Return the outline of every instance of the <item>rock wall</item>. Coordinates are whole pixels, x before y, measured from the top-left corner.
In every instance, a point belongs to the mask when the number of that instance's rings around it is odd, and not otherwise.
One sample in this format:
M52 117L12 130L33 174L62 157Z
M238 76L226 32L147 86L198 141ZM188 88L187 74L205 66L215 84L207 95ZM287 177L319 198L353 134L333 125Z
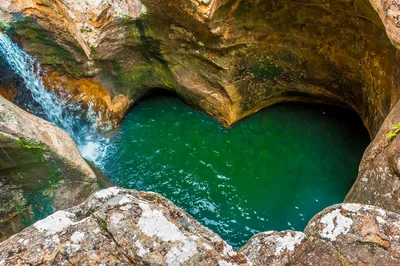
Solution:
M354 109L359 113L371 135L375 136L384 120L399 99L398 52L386 35L385 27L396 44L395 21L386 15L389 11L376 1L358 0L267 1L215 0L210 1L184 0L171 2L154 0L132 1L86 1L62 0L55 1L31 0L14 0L0 6L1 27L48 68L50 83L75 84L75 86L63 86L83 102L96 102L98 112L103 112L104 119L115 125L135 101L156 87L174 91L191 104L212 115L227 126L263 108L282 101L296 101L319 102L342 105ZM85 84L86 89L80 90L79 84ZM378 11L383 22L373 8Z
M382 207L395 212L400 212L400 139L396 136L388 138L387 134L393 131L392 127L400 123L400 103L398 103L385 120L375 138L364 153L359 169L359 173L358 178L346 197L345 202L353 202L364 203Z
M335 104L352 108L358 112L374 140L362 162L358 180L345 200L378 205L398 212L399 198L397 172L393 162L396 152L396 138L388 150L386 134L397 120L396 106L400 93L398 40L397 1L361 0L264 1L218 0L207 1L181 0L173 2L153 0L133 1L88 1L60 0L56 1L32 0L12 0L0 5L0 26L41 62L46 70L44 77L49 88L75 95L74 99L84 107L94 106L105 124L116 125L139 98L157 88L174 91L191 104L212 115L227 126L263 108L282 101L302 101ZM388 122L380 127L388 116Z
M10 101L15 101L18 94L18 89L20 83L21 85L21 79L17 77L17 76L9 67L6 63L1 60L0 61L0 95Z
M27 226L59 209L68 208L80 203L101 187L97 176L81 156L72 139L64 132L51 124L20 109L0 96L0 241L11 235L20 231Z
M235 251L217 235L200 224L178 207L158 194L115 188L110 188L96 193L79 206L63 211L59 211L35 224L0 244L0 265L30 265L34 264L51 265L61 265L65 264L80 265L213 265L223 266L252 265L398 265L400 261L399 238L400 234L399 215L373 206L356 204L344 204L331 207L318 214L311 220L304 233L291 231L261 233L255 236L239 251Z

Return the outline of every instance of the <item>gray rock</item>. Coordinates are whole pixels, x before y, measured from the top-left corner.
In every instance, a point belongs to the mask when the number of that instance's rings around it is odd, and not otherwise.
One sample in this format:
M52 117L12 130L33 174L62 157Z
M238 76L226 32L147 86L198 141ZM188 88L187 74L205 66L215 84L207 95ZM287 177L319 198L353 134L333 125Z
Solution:
M10 238L0 244L0 264L12 265L16 263L29 264L45 263L45 265L56 264L61 265L71 263L81 265L147 265L233 265L233 263L246 263L246 258L235 251L217 235L200 224L182 210L166 199L157 194L121 189L113 187L96 193L85 202L78 206L65 211L59 211Z
M0 265L101 265L214 265L223 266L246 265L400 265L400 215L373 206L357 204L343 204L330 207L318 214L311 220L304 233L291 231L261 233L253 237L240 251L236 251L217 235L199 223L181 209L160 195L155 193L122 189L113 187L96 193L80 205L64 211L59 211L0 243Z

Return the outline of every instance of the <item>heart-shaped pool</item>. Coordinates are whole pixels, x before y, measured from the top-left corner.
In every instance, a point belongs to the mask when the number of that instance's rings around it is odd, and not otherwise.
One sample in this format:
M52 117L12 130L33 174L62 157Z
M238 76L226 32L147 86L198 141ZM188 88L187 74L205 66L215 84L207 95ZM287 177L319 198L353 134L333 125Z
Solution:
M122 187L156 192L160 193L191 214L199 221L219 234L232 245L237 248L246 242L251 236L260 231L292 229L303 230L310 218L325 207L342 201L356 178L358 166L363 152L369 142L369 137L358 116L349 111L331 107L300 104L282 104L262 111L238 123L229 129L225 129L218 123L204 113L192 109L178 98L171 96L148 98L137 105L124 120L122 125L112 138L113 150L109 152L103 167L105 173L113 183Z

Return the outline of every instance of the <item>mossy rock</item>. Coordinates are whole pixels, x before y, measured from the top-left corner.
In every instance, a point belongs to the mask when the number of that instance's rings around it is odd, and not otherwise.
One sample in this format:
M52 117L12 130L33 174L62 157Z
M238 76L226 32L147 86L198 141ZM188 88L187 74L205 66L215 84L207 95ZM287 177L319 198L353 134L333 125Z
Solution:
M72 167L59 156L50 150L43 144L30 139L9 137L5 135L0 134L0 234L0 241L30 225L36 221L42 219L51 214L56 210L70 207L81 202L89 195L101 187L98 184L85 181L80 171Z
M65 72L78 78L84 75L80 66L72 56L71 53L66 50L59 44L32 19L27 17L20 17L13 22L6 30L9 35L13 37L17 36L17 41L24 44L24 49L30 52L32 52L41 64L53 66L55 68L64 70ZM76 51L83 57L83 51Z

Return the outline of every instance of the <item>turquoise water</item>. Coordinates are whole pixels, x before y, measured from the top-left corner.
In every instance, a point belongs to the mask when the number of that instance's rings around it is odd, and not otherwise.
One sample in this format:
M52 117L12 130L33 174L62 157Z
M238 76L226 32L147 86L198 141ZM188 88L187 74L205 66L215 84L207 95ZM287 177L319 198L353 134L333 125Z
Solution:
M357 169L363 152L369 142L369 136L356 114L338 108L299 104L281 104L262 111L236 124L230 129L225 129L217 122L202 112L192 109L175 96L159 96L144 100L131 111L113 137L114 150L109 153L104 165L105 173L113 183L123 187L160 193L188 212L199 221L213 230L236 248L240 247L253 235L260 231L293 229L302 231L311 217L329 205L342 202L357 175Z

